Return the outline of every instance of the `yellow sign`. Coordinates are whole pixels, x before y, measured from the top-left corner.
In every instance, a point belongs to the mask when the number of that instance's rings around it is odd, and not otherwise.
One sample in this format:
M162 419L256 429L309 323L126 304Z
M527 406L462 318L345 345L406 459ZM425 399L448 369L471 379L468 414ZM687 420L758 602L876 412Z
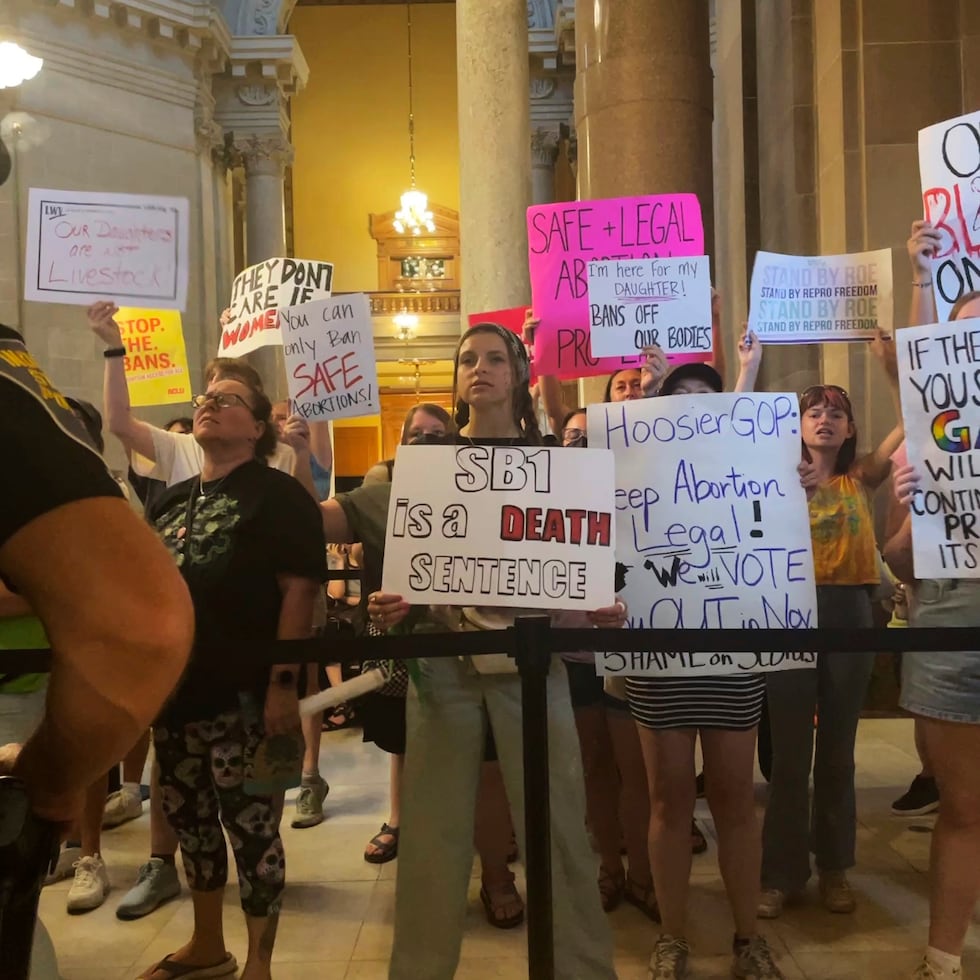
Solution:
M124 360L131 405L136 407L190 402L192 396L180 312L173 310L152 310L132 308L120 308L115 318L120 327L123 345L128 349Z

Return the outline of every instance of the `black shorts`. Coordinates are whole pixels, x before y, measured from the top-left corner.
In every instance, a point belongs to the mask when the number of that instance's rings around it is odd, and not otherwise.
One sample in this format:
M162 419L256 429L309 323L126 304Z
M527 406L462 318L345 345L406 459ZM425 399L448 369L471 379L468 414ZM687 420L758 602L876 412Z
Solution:
M363 741L372 742L389 754L403 755L406 750L406 698L372 692L356 700L356 708L363 727Z
M568 676L571 701L573 709L579 709L600 706L607 710L629 712L628 703L605 693L603 677L597 675L594 664L568 660L564 661Z

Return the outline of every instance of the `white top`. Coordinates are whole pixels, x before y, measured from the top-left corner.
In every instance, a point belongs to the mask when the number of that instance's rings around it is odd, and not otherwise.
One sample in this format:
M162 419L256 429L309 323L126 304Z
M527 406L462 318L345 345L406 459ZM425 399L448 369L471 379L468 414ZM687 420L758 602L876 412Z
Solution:
M203 450L192 434L177 433L150 426L156 460L152 461L136 453L132 453L132 466L135 472L141 476L162 481L169 487L199 474L203 467L204 457ZM295 454L291 447L280 442L268 462L269 466L291 475L295 474L296 462Z

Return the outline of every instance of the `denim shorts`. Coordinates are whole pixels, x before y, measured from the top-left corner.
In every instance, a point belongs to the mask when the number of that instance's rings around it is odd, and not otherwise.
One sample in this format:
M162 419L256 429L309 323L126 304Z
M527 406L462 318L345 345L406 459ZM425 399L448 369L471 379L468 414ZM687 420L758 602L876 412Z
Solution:
M980 650L975 651L905 652L902 658L902 684L900 704L904 709L917 715L954 722L980 725ZM980 627L980 580L944 580L919 580L910 593L910 627Z

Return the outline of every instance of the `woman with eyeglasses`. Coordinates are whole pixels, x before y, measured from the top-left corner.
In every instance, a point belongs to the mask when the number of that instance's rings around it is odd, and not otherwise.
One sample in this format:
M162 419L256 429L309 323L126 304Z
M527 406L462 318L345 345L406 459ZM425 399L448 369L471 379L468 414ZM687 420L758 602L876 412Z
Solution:
M766 675L773 748L773 769L763 832L762 894L758 910L761 918L778 918L787 902L801 897L811 873L811 850L818 870L821 901L829 912L852 913L857 902L845 873L855 864L856 814L854 753L858 721L873 668L875 652L819 652L815 670L776 671ZM821 384L807 388L800 397L802 448L801 479L808 498L820 627L868 627L872 625L872 590L880 581L871 495L891 473L891 456L903 441L895 343L879 335L869 346L886 371L898 422L874 451L858 459L856 455L857 433L850 397L841 386ZM811 766L813 777L812 808L809 791ZM818 716L814 753L814 716Z
M196 623L190 667L152 729L164 809L179 840L193 903L194 925L191 941L141 974L141 980L169 980L176 976L224 977L236 974L236 959L225 947L222 925L222 900L228 872L224 827L236 861L248 935L248 953L241 980L268 980L285 878L285 863L279 831L284 783L299 783L301 740L297 692L298 664L284 662L270 668L243 668L236 665L241 648L310 636L314 600L326 576L324 535L319 509L296 480L265 465L276 441L269 400L262 391L234 378L211 382L207 393L194 399L193 434L205 456L200 474L167 489L148 516L176 561L193 599ZM273 765L273 739L281 750L290 745L296 780L282 778Z

